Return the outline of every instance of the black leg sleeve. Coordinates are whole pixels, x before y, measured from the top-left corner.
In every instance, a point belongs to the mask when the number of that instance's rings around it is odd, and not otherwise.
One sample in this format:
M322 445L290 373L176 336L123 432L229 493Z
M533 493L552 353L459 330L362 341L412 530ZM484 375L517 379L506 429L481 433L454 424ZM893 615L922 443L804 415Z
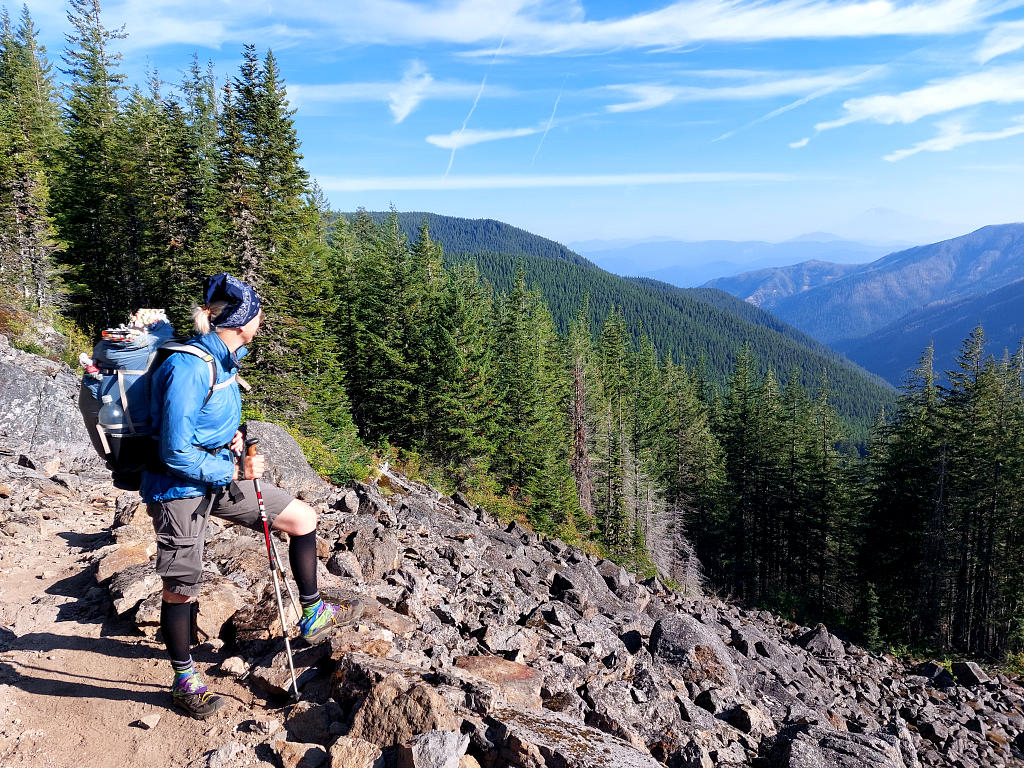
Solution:
M301 600L303 604L315 603L319 598L317 583L316 530L301 536L291 536L289 547L289 560L293 576L296 582Z
M190 641L192 622L192 604L187 602L183 603L171 603L163 601L161 607L161 631L172 662L182 663L190 660Z

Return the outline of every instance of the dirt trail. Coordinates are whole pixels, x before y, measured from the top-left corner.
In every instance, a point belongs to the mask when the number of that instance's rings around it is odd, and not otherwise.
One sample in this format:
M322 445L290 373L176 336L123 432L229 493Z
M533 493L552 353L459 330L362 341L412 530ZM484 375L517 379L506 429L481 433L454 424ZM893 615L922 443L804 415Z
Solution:
M0 537L0 767L31 766L41 768L104 768L108 766L205 766L212 761L207 753L233 741L246 746L224 765L272 765L273 758L252 748L267 737L257 738L253 722L282 721L284 713L272 710L249 689L232 678L206 674L208 685L229 700L225 710L203 723L181 715L171 708L169 689L171 673L162 644L139 634L133 623L114 617L106 591L96 584L90 552L110 542L109 531L113 517L113 495L103 498L94 490L86 494L66 493L58 504L46 506L38 535L33 530L16 538ZM207 671L222 660L224 655L205 643L193 652L200 670ZM146 729L138 725L141 717L161 715L156 728Z

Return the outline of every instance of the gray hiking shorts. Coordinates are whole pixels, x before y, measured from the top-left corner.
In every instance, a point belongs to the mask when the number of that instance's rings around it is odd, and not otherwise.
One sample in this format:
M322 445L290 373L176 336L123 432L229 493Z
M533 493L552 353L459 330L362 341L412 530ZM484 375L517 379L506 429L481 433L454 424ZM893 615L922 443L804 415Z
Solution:
M254 481L244 480L237 483L245 498L233 503L226 487L215 490L208 506L202 497L179 499L147 504L147 510L152 518L157 539L157 553L156 568L163 581L164 590L195 598L199 593L207 522L210 515L262 532ZM269 483L261 482L261 491L268 520L270 525L294 498L289 493Z

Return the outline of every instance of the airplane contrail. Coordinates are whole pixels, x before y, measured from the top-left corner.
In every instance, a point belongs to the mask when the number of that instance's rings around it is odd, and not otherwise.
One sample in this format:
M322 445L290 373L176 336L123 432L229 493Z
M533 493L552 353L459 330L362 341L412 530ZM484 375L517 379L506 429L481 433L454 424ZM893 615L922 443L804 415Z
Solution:
M459 132L465 131L469 121L475 110L485 88L489 72L502 48L505 41L505 35L503 35L498 47L495 51L487 70L484 75L479 89ZM457 148L453 146L447 168L443 177L447 178L452 167Z
M558 105L568 77L568 73L563 80L561 87L555 101L551 114L531 160L530 166L533 167L536 159L547 135L553 123Z

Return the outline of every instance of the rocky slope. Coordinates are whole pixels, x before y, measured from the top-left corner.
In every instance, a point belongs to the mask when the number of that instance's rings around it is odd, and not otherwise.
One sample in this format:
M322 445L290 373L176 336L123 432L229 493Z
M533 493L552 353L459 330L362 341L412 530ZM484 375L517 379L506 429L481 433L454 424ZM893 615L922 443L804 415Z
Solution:
M166 667L156 635L160 588L151 561L154 549L149 520L132 495L116 492L82 450L88 438L69 423L52 446L34 426L30 442L5 425L0 470L0 765L250 765L449 768L479 766L557 767L712 766L818 767L1006 766L1024 764L1024 694L1018 680L990 679L972 664L954 668L956 679L936 664L911 665L845 644L822 627L798 627L767 613L745 610L703 594L671 592L656 580L640 583L616 565L499 521L457 494L454 499L384 468L376 482L334 489L311 474L284 433L256 424L277 480L321 509L318 543L323 590L338 597L359 597L369 609L362 619L314 648L293 642L303 701L287 702L288 678L262 543L255 533L217 524L210 526L197 658L210 670L210 683L233 702L213 720L200 725L167 710ZM74 395L71 373L54 371L42 410L56 414ZM43 364L0 346L0 381ZM94 649L117 665L121 698L100 689ZM149 737L138 727L163 718ZM0 383L0 399L13 391Z

